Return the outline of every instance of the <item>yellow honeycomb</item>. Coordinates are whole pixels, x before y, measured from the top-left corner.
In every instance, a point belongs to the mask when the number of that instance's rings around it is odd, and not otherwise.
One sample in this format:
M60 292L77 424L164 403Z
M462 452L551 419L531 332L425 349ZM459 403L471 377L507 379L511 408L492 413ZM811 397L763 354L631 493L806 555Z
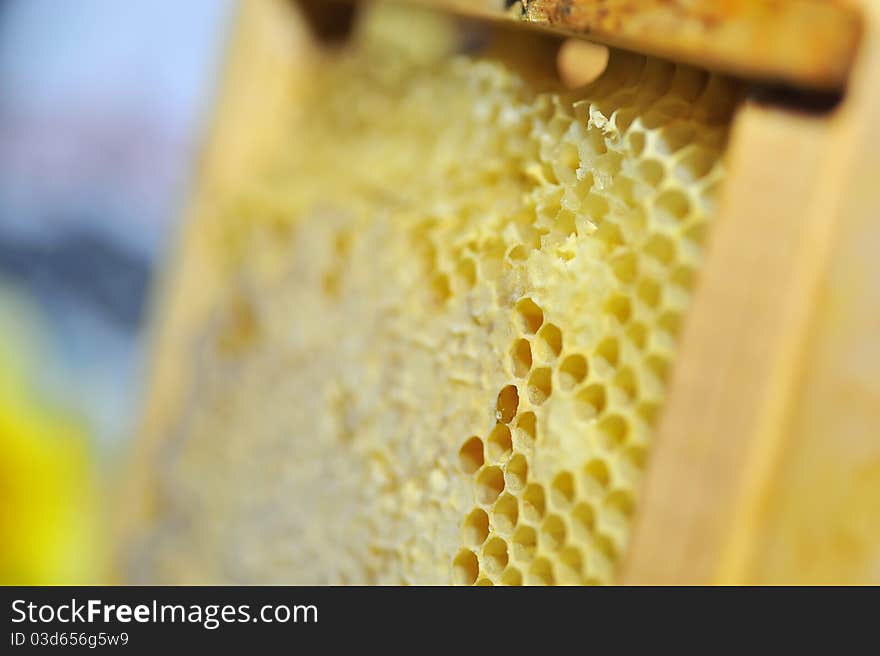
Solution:
M156 465L159 502L154 520L138 539L129 570L137 580L184 582L446 584L587 584L611 582L624 552L650 439L708 225L724 173L721 160L736 94L731 82L688 68L615 51L597 82L573 91L562 88L539 59L540 47L519 47L513 34L476 52L450 53L452 26L440 18L377 7L366 15L348 45L313 62L302 98L290 108L284 134L245 190L217 216L219 251L228 262L231 282L194 358L198 382Z

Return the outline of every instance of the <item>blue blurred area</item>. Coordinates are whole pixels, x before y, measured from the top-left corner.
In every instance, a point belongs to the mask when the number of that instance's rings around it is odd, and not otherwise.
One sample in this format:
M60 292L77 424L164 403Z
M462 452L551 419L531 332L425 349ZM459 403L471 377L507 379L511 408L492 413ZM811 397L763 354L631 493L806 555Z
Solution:
M0 0L0 289L0 313L10 314L24 300L44 329L37 372L40 389L56 403L82 413L102 447L111 451L129 435L136 416L143 366L144 310L154 268L160 262L181 207L213 92L234 7L233 0L129 0ZM2 302L3 296L16 298L15 304Z

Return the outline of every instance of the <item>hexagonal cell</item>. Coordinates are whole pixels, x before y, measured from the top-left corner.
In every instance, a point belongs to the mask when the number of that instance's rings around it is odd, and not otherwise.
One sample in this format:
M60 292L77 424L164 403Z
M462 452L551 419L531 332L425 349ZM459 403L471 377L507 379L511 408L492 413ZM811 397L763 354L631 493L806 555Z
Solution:
M534 405L542 405L552 393L551 369L547 367L542 367L534 370L529 378L528 385L528 394L530 402Z
M669 113L656 105L650 108L640 117L642 125L650 130L654 130L661 127L669 122L672 118ZM654 138L652 141L656 141Z
M511 455L513 447L510 429L504 424L498 423L490 433L487 439L487 447L490 460L494 462L501 462L507 459Z
M447 275L440 273L434 276L431 283L431 288L434 299L438 304L443 304L451 297L451 290L448 277Z
M611 563L616 562L618 555L618 551L614 542L609 536L602 534L595 534L593 538L593 542L598 551L605 555Z
M716 159L713 153L705 149L694 146L689 148L687 153L682 153L682 156L675 167L675 174L686 185L692 184L704 177L708 174L715 165Z
M679 121L668 124L661 129L658 136L657 147L659 151L671 154L681 150L695 141L696 133L696 127L692 124L688 122Z
M637 470L643 470L646 462L646 450L644 446L636 444L626 446L622 453L624 460Z
M477 579L479 572L478 558L471 550L461 550L456 556L453 562L453 582L458 585L473 585Z
M614 110L612 117L615 122L615 124L622 134L628 132L634 121L639 117L640 111L637 107L628 105L626 106L621 106Z
M476 508L470 512L463 523L462 532L462 538L464 543L471 546L478 546L482 544L488 536L489 530L489 518L486 512L480 508Z
M566 182L573 182L575 179L575 173L580 164L579 152L577 146L569 142L560 142L557 147L557 154L554 161L555 169L559 177Z
M648 307L654 309L658 307L661 301L661 296L662 292L661 287L657 281L650 278L644 278L639 282L636 293L639 299Z
M541 527L541 544L543 548L549 551L555 551L562 547L565 541L566 533L565 525L562 519L557 515L549 515L544 521Z
M510 422L516 414L519 402L519 396L518 391L515 385L507 385L500 390L496 402L496 420L505 424Z
M667 333L670 337L675 338L678 336L681 324L681 317L679 313L674 311L667 311L660 315L657 320L657 327L661 330Z
M573 546L568 546L560 551L558 559L559 565L557 569L558 575L559 583L565 585L575 585L580 584L582 578L584 566L584 559L579 549Z
M509 249L506 256L509 261L514 262L521 262L527 259L529 250L527 246L523 244L517 244Z
M559 356L562 350L562 332L557 326L551 323L547 323L542 326L538 332L535 342L539 357L546 361L552 360Z
M573 475L570 472L564 471L556 475L551 485L551 502L555 508L563 509L567 509L574 500L576 493L575 483Z
M513 536L511 549L514 559L520 562L525 562L529 560L533 557L537 547L537 532L530 526L521 525L516 530Z
M668 375L669 363L666 357L656 354L652 354L647 357L645 361L646 365L657 378L660 381L665 382Z
M689 291L693 288L696 276L693 267L686 265L680 265L674 269L670 276L670 282L684 290Z
M600 459L596 458L589 461L584 467L583 471L590 488L595 490L597 486L599 490L603 490L608 487L611 477L608 467L605 462Z
M652 187L658 186L665 176L665 168L659 161L651 159L647 159L640 162L637 167L637 174L640 179Z
M640 350L645 348L647 341L647 330L644 324L640 322L635 322L626 329L626 337Z
M566 209L562 209L557 214L553 229L557 233L566 237L578 234L577 233L577 218L574 213Z
M633 156L638 157L644 151L646 140L645 135L643 132L635 130L631 130L627 136L627 148Z
M525 332L531 334L536 333L543 323L544 317L542 309L530 298L524 297L518 301L515 307L516 314L520 328Z
M606 248L609 252L613 251L625 243L623 234L618 226L614 223L610 221L605 221L598 227L593 235L595 239L604 244Z
M527 451L532 449L536 440L537 424L536 416L534 412L528 411L519 416L516 422L516 429L513 436L515 445L518 449Z
M546 508L546 501L544 489L539 483L532 483L527 486L524 491L522 497L522 513L525 520L534 523L540 522L544 515Z
M623 284L628 284L634 282L638 275L638 258L636 254L632 252L626 252L614 257L610 262L611 269L616 278Z
M524 338L516 340L511 350L511 362L514 375L520 378L527 376L532 366L532 355L530 342Z
M632 496L629 491L622 489L618 489L610 492L606 497L604 501L605 507L613 510L625 518L629 518L633 516L635 504Z
M619 362L620 352L619 344L617 339L613 337L608 337L599 342L595 351L597 357L603 359L609 366L616 367Z
M477 270L476 265L473 259L469 257L465 257L459 262L457 268L457 273L466 288L471 288L475 285L477 278Z
M597 427L599 432L601 443L605 449L610 450L617 448L625 441L629 431L629 427L625 418L619 415L613 414L602 418L599 422Z
M685 242L689 242L693 245L699 246L703 244L706 238L708 225L704 222L700 221L690 225L682 232L682 236ZM693 247L685 243L684 247Z
M577 504L573 509L571 514L572 524L572 529L575 539L578 543L582 543L591 537L595 529L595 512L592 506L585 502Z
M651 235L648 239L643 247L643 251L648 255L664 266L670 266L675 262L676 256L676 249L674 243L668 236L659 233Z
M692 261L700 254L708 236L709 223L704 218L698 215L690 215L684 219L680 235L682 240L681 249L685 259ZM713 183L700 191L695 200L697 206L710 207L708 213L713 213L717 198L708 189L713 188L720 189L720 185Z
M472 436L465 441L458 453L460 470L466 474L473 474L484 464L484 448L482 440L476 436Z
M645 401L638 404L636 408L636 414L649 426L653 425L657 418L659 411L659 404L649 401Z
M566 357L560 365L559 372L559 379L560 387L564 390L569 390L582 383L588 373L588 364L586 358L579 354L574 354Z
M585 420L591 420L603 412L606 406L606 394L605 387L599 383L590 385L578 392L575 398L576 407L576 411L579 417Z
M522 575L518 569L514 567L508 567L501 576L501 584L509 586L521 586L523 582L523 578Z
M586 131L584 142L580 146L581 159L585 161L590 161L594 158L599 159L602 154L606 153L608 149L605 134L600 130L594 129ZM589 155L584 153L591 153L593 158Z
M477 502L484 505L488 505L494 503L504 489L504 476L502 470L496 466L488 466L481 470L477 476L476 485L476 496Z
M531 564L528 570L528 581L529 585L543 585L550 586L555 584L555 578L552 564L547 558L541 557L535 559Z
M507 543L502 539L498 537L493 537L483 546L483 563L486 571L492 574L500 574L508 564L508 550Z
M513 491L517 491L522 489L526 485L528 473L528 462L523 454L517 453L512 456L505 469L505 477L506 485Z
M513 532L518 522L518 506L516 498L509 493L505 493L498 498L493 507L491 520L492 526L496 532L507 535Z
M605 302L605 312L613 316L621 324L628 322L632 315L632 305L630 299L622 295L613 295Z
M668 189L658 195L654 202L654 210L655 214L659 220L669 223L675 223L683 221L689 213L691 208L690 201L685 193L677 189Z
M631 367L622 367L615 375L613 382L614 386L621 390L629 401L635 400L638 394L637 378Z

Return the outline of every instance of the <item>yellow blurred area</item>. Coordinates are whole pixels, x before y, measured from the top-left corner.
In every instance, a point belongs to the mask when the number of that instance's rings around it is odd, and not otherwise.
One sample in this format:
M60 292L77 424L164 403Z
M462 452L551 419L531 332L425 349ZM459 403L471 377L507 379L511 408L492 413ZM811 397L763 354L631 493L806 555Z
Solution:
M25 307L0 294L0 584L81 584L102 582L101 523L98 519L94 464L91 458L87 430L81 421L39 397L32 383L31 371L40 364L33 330Z

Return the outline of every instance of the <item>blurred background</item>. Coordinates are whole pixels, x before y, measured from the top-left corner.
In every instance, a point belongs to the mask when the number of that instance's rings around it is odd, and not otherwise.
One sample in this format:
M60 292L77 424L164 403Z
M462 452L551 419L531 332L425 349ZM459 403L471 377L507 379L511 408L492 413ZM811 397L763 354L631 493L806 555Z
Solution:
M101 533L104 495L135 424L142 378L145 317L153 273L163 258L184 201L222 63L223 50L234 10L233 0L0 0L0 584L103 582L106 539Z

